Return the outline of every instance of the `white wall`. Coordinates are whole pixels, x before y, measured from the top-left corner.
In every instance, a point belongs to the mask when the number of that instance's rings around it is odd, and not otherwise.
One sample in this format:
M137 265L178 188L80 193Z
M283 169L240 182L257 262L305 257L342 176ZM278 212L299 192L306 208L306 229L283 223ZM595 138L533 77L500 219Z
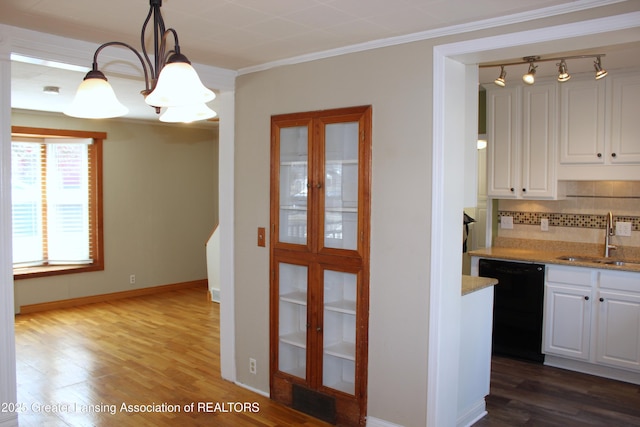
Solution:
M11 113L10 102L11 80L10 57L10 45L7 40L0 37L0 202L0 350L0 402L16 402L16 392L15 349L14 328L12 251L11 240L11 194L10 151L11 143ZM0 412L0 426L17 426L17 413Z

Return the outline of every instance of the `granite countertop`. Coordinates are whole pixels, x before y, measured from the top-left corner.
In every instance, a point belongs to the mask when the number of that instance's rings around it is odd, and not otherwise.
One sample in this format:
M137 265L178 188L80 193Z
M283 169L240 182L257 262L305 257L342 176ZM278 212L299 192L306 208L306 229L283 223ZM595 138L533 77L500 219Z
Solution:
M623 251L613 253L607 261L626 261L630 263L624 265L606 264L594 261L603 259L602 253L603 245L585 244L565 242L552 242L523 239L504 238L497 239L493 247L470 251L469 256L491 258L547 264L555 264L625 271L640 272L640 255L632 248L627 248ZM568 256L583 257L587 260L564 260L559 258Z
M461 293L463 296L476 291L498 284L498 280L493 278L479 277L476 276L462 275L462 284Z

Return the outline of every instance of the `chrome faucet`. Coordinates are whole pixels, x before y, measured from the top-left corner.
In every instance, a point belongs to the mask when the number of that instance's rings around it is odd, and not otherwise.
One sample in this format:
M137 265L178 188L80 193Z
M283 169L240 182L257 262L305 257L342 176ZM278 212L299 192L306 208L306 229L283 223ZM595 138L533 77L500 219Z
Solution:
M606 258L610 257L610 250L614 250L618 248L614 245L610 245L610 236L614 236L613 219L612 213L610 210L607 215L606 221L605 236L605 248L604 255Z

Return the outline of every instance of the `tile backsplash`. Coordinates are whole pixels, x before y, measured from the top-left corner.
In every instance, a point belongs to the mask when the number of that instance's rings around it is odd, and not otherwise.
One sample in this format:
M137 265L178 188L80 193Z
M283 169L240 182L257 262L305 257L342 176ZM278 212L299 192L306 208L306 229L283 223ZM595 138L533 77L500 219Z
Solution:
M614 236L615 245L640 246L640 181L572 181L566 183L567 193L566 199L554 201L528 200L499 200L497 217L508 216L513 217L513 229L498 229L498 236L519 238L576 242L598 243L602 240L608 211L612 212L614 222L631 222L631 237L621 236ZM540 225L542 218L549 219L549 231L542 231Z
M564 227L591 228L604 229L606 226L606 214L602 215L586 214L564 213L532 212L525 212L507 211L499 210L499 216L512 216L514 224L541 225L541 219L545 218L549 220L549 226ZM613 214L613 219L614 223L619 221L631 223L633 231L640 231L640 216L622 216Z

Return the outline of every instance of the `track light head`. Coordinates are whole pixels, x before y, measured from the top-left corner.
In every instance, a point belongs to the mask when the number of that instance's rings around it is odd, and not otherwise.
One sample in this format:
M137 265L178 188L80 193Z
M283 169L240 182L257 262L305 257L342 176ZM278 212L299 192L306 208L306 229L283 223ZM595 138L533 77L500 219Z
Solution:
M608 73L605 69L602 68L601 63L601 58L599 55L596 60L595 62L594 60L594 67L596 72L595 77L596 80L598 80L605 77Z
M499 77L494 80L494 84L495 84L501 87L505 87L506 85L505 76L506 78L506 71L504 66L501 66L501 69Z
M560 63L556 65L559 65L559 70L558 79L557 77L558 82L564 82L568 81L571 77L571 76L568 72L566 63L564 59L562 59Z
M535 75L537 66L532 62L529 62L529 67L527 73L523 75L523 81L527 84L531 85L535 83Z

